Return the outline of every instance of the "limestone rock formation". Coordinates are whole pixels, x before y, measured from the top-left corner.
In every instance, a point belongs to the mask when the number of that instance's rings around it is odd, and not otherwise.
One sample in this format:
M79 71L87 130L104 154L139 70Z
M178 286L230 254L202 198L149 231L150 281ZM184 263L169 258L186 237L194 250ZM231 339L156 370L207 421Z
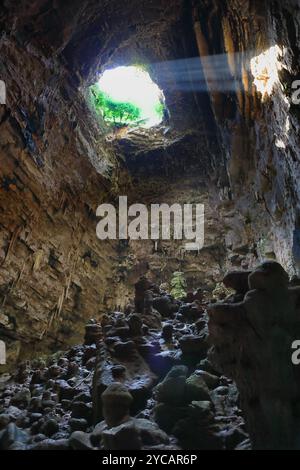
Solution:
M103 393L101 397L103 405L103 415L108 427L114 427L128 420L130 415L130 407L132 403L133 398L126 387L120 383L112 383Z
M248 429L255 449L294 449L299 447L298 437L300 417L297 404L300 396L300 372L291 360L291 347L294 340L300 336L299 309L299 288L289 288L289 278L282 266L276 262L268 261L260 265L248 276L249 290L242 302L212 304L209 308L209 326L210 340L214 346L212 356L219 369L236 381L241 397L241 405L245 413ZM241 282L245 274L241 273Z
M228 379L219 375L206 358L200 362L197 354L180 354L181 330L190 333L187 340L193 343L196 326L188 321L184 324L172 313L165 323L168 327L167 336L165 327L153 330L141 328L141 314L126 315L121 312L113 312L104 321L99 333L99 325L91 321L87 324L85 344L76 346L65 353L56 354L45 361L41 359L22 364L17 372L0 391L0 449L57 450L117 450L134 449L161 450L221 448L232 449L240 445L249 446L243 420L238 407L238 395L234 384ZM203 354L207 347L205 337L196 336L198 346L203 341ZM95 341L94 333L100 334L102 339ZM117 345L122 345L122 355L118 350ZM130 339L125 341L124 332Z

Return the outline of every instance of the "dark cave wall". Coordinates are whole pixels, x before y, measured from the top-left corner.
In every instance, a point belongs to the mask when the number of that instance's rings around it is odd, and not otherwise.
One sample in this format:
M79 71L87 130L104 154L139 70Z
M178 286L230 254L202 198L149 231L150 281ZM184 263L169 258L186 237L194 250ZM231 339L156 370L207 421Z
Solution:
M1 174L0 195L1 230L0 235L0 272L1 334L8 345L8 362L15 359L20 350L22 358L33 351L62 348L69 343L79 342L87 318L101 315L110 305L110 293L107 287L113 284L113 267L116 255L113 243L99 242L95 233L96 221L95 213L97 206L117 188L118 164L113 151L104 141L101 129L95 122L87 107L84 97L78 91L78 85L55 57L46 59L42 51L33 51L29 45L21 47L13 33L1 37L1 79L5 80L7 87L7 106L1 106L0 145Z
M229 199L225 186L222 192L219 186L221 180L217 170L214 166L218 164L203 142L196 136L187 136L183 141L175 143L165 150L159 149L135 154L134 137L120 140L118 144L128 156L126 162L131 178L124 194L128 194L128 204L144 201L150 211L150 205L166 203L170 205L177 203L182 205L187 203L204 204L205 214L205 227L204 248L199 252L185 251L184 246L185 242L180 240L160 240L156 247L154 241L129 241L128 245L120 245L120 263L118 268L120 275L119 293L121 297L120 306L132 299L132 287L140 275L147 275L151 280L169 284L173 273L179 270L184 272L188 289L192 290L201 287L211 292L224 276L228 269L247 268L256 264L258 257L257 249L254 242L255 236L250 223L242 214L235 211L235 202Z
M236 92L219 96L212 87L210 96L214 112L223 140L223 147L227 155L227 165L232 199L235 203L235 211L248 220L255 236L255 241L260 259L269 254L283 264L290 274L299 274L299 242L298 238L299 212L299 114L296 106L291 103L291 83L299 77L299 32L300 6L298 1L277 2L233 0L225 2L195 2L194 16L199 19L203 10L207 12L201 22L202 32L207 41L208 53L227 54L228 69L237 87ZM275 85L273 95L264 98L257 92L249 65L250 58L276 45L283 49L282 69L279 73L279 82ZM232 115L228 117L228 109L235 110Z

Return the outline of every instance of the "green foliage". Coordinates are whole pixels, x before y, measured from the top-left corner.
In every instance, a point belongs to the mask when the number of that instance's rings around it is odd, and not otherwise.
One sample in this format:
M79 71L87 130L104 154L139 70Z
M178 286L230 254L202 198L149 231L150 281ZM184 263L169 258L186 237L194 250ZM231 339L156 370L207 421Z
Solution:
M183 272L174 272L170 283L171 285L171 294L175 299L179 299L186 296L186 283Z
M131 103L127 102L119 102L114 100L106 93L101 91L97 85L93 85L91 88L91 96L93 105L97 112L101 114L106 122L111 123L116 126L121 125L135 125L140 123L144 120L141 119L141 110L135 105Z
M155 107L155 111L161 120L162 118L163 120L164 109L165 107L163 103L161 102L159 102Z

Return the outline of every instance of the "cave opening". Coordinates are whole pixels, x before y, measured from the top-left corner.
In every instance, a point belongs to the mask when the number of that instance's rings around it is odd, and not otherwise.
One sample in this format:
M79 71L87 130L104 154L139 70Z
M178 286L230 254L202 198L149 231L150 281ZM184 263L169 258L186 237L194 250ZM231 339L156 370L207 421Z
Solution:
M154 83L145 67L132 65L130 66L120 66L105 70L96 83L90 87L91 96L94 109L100 114L108 126L116 128L128 127L143 128L149 129L157 126L163 122L166 111L165 97L163 91Z

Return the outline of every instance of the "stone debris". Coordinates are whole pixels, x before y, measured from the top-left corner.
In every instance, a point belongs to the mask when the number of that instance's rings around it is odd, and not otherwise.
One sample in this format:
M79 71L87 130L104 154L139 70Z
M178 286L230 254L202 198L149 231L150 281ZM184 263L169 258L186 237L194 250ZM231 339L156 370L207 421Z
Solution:
M202 300L200 309L194 302L200 302L201 292L197 291L188 296L192 303L175 300L143 277L136 285L135 311L121 312L107 312L100 324L92 320L87 324L84 343L44 360L37 360L21 364L15 375L6 383L0 394L0 449L62 450L66 449L83 450L104 449L108 450L137 449L206 449L247 448L245 425L239 407L239 396L234 383L220 374L208 359L207 322L208 318Z

